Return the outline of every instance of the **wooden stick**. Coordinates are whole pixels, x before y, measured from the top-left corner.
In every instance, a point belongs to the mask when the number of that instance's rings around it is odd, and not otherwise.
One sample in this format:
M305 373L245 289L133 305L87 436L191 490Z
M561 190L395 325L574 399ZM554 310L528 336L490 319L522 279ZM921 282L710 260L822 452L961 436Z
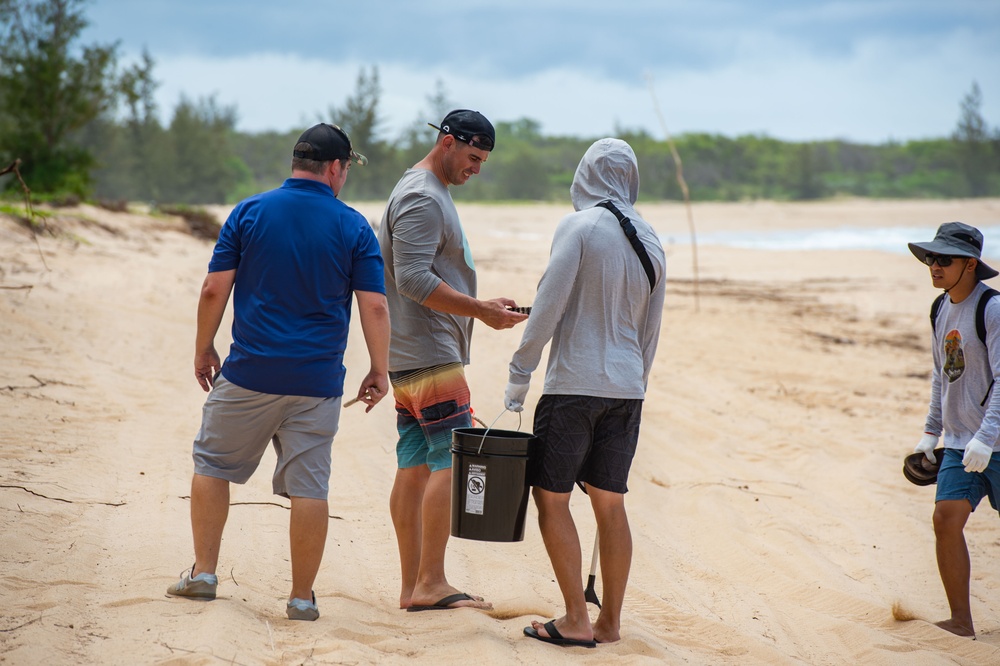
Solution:
M696 312L700 311L699 278L697 246L693 216L688 187L683 176L682 162L665 122L653 87L653 78L651 73L647 72L646 77L651 95L653 99L654 108L668 143L677 171L677 179L683 195L686 208L688 222L692 241L694 284L694 291L696 304Z
M31 204L30 190L23 179L19 171L19 167L21 163L21 159L17 158L12 163L2 170L0 170L0 175L4 175L13 171L21 185L24 195L25 203L28 214L29 229L31 233L43 265L46 270L50 270L44 257L34 226L34 220L35 214Z

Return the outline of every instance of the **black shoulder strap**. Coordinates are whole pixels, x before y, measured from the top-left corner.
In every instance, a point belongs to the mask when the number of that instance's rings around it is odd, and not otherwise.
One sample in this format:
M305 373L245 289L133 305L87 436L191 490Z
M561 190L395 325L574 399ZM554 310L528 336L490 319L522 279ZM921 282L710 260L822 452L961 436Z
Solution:
M653 291L655 280L655 273L646 249L637 235L636 229L628 217L624 216L610 200L605 200L596 205L605 208L614 214L618 220L629 242L638 256L649 281L650 292Z
M977 334L982 343L986 346L986 335L987 333L985 321L985 310L989 300L998 295L999 291L992 289L987 289L981 296L977 305L976 322Z
M990 288L983 292L977 304L976 319L976 326L977 334L981 342L985 345L987 332L985 321L985 310L988 302L994 297L1000 294L997 290ZM936 331L936 318L944 299L948 295L942 292L933 302L930 311L930 318L932 327L932 331Z
M1000 292L991 288L983 292L977 305L976 319L977 335L986 348L987 354L987 358L989 358L989 349L986 343L986 338L987 332L985 322L985 310L988 302ZM993 387L996 380L994 378L987 390L986 394L981 402L981 406L985 406L986 402L990 395L990 391Z
M930 311L930 319L932 328L932 332L936 332L936 318L947 293L943 291L933 302Z

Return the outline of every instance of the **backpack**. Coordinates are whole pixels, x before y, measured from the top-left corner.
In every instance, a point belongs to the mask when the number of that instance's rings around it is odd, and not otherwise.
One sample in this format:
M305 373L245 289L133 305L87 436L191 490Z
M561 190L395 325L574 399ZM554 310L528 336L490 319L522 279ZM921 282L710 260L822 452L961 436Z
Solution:
M977 304L976 317L976 326L977 334L980 340L986 348L988 359L989 349L986 343L986 338L987 332L985 322L985 311L987 304L992 298L1000 293L996 290L989 288L981 294L980 298ZM941 294L933 301L930 311L930 316L932 332L936 332L936 318L947 292ZM984 406L992 388L995 382L994 378L987 390L986 395L980 405Z

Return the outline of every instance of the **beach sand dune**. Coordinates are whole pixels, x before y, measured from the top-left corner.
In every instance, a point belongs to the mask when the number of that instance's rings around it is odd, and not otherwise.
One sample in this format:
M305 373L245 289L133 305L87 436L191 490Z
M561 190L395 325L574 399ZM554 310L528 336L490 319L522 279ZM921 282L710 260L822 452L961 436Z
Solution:
M699 245L697 281L690 244L669 244L667 309L627 499L634 540L633 568L623 614L622 641L593 650L555 648L521 636L524 625L559 614L562 602L530 506L524 542L494 543L452 539L448 575L457 586L493 600L494 612L407 613L398 609L398 560L387 504L394 472L394 413L388 400L366 415L359 406L345 410L334 448L330 534L316 590L322 616L317 623L290 623L282 612L290 578L287 545L288 502L270 494L271 453L248 485L234 487L219 572L219 600L203 603L166 597L163 591L192 560L189 520L190 449L204 398L191 370L196 302L212 248L176 218L114 213L84 206L57 210L37 237L13 219L0 215L0 663L19 664L575 663L684 664L1000 664L1000 521L985 501L966 528L973 565L972 603L979 639L961 639L932 626L948 612L935 564L931 518L934 490L906 483L900 467L921 434L929 391L929 305L935 294L925 270L908 255L868 251L778 252ZM1000 200L704 204L693 209L698 232L813 229L840 226L927 226L957 219L980 225L1000 223ZM508 296L530 305L563 205L490 206L466 204L459 207L479 269L481 297ZM535 376L524 414L501 413L507 366L521 330L496 332L478 325L468 372L476 415L499 428L529 430L542 375ZM643 214L663 234L683 238L689 233L682 205L641 206ZM588 569L595 528L586 498L577 492L572 501ZM359 329L348 352L348 393L353 393L368 367ZM357 205L376 224L382 203ZM228 316L217 342L223 355L228 345Z

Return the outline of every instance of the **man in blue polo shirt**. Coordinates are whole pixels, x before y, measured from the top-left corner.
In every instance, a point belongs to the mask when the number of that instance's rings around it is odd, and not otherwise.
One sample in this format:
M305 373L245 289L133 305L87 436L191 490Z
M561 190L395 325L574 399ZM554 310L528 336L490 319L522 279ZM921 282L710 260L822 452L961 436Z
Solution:
M280 188L250 197L236 206L223 226L202 288L197 317L195 375L203 390L210 392L204 408L202 426L193 446L194 470L191 495L191 516L195 556L194 566L166 591L168 595L204 599L216 598L218 557L229 505L229 483L245 483L255 471L270 441L278 458L271 485L275 494L291 499L290 536L292 586L285 613L293 620L316 620L319 614L312 587L321 562L327 534L332 440L338 428L345 376L344 359L353 298L357 299L361 323L370 358L370 368L356 394L370 409L387 394L389 323L381 254L374 234L365 217L336 198L345 184L352 161L363 165L368 161L353 150L348 135L336 125L320 124L304 131L293 150L292 175ZM213 343L232 292L234 305L233 342L224 364Z

